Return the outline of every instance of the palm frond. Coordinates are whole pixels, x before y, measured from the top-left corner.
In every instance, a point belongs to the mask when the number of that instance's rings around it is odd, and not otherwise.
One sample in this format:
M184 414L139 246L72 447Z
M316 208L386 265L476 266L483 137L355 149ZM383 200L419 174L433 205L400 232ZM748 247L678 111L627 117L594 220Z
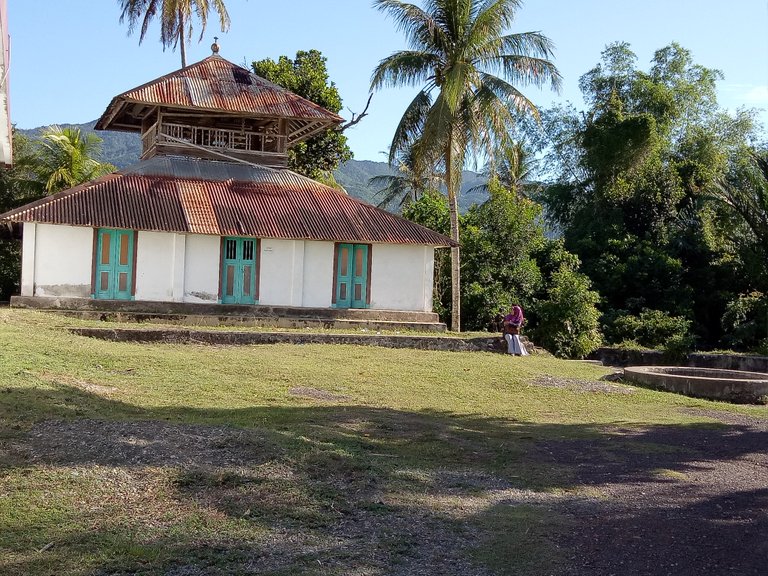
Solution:
M372 75L371 86L372 91L382 87L415 86L425 82L430 82L435 68L441 64L436 56L428 52L406 51L401 51L393 54L379 62Z
M428 91L422 90L415 97L406 109L396 129L390 148L388 160L391 165L395 164L399 154L405 153L422 134L426 118L432 105L432 98Z
M446 36L444 28L440 26L434 16L434 12L428 7L426 11L416 5L396 0L374 0L374 7L390 16L394 21L397 30L404 32L410 47L419 51L438 49L438 52L444 52L450 42Z

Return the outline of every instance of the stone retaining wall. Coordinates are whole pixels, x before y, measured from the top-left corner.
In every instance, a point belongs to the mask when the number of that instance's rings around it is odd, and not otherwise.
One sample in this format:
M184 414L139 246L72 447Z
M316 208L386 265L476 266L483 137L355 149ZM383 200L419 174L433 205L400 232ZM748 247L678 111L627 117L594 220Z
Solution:
M613 366L684 366L733 370L768 373L768 357L737 354L691 353L682 361L666 356L663 352L648 350L619 349L604 347L595 351L591 356L606 365Z
M145 329L69 328L70 333L110 341L125 342L196 343L227 345L246 345L283 343L302 344L339 344L377 346L396 348L410 348L428 350L506 352L506 344L498 337L464 338L433 336L337 334L329 333L212 331L175 329L171 330L159 329ZM523 338L525 344L531 353L541 353L542 351Z

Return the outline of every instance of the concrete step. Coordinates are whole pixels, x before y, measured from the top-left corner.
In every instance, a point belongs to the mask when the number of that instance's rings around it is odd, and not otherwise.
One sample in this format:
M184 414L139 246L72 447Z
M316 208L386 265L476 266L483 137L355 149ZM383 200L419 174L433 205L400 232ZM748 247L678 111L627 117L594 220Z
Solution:
M325 328L365 328L371 330L390 330L445 331L445 326L436 313L394 310L314 308L255 305L254 306L140 301L108 301L91 299L13 296L11 300L12 307L53 311L79 318L131 322L158 322L210 326L221 325L260 326L282 328L320 327Z

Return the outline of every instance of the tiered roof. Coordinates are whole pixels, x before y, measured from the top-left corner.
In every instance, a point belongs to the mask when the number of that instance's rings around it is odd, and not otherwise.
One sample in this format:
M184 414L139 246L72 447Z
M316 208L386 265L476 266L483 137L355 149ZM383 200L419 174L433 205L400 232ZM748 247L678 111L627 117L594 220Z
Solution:
M454 244L449 238L390 213L350 197L342 192L287 170L276 170L249 165L176 157L155 157L129 168L39 200L1 215L0 221L29 222L229 236L377 243L416 244L434 246L449 246Z

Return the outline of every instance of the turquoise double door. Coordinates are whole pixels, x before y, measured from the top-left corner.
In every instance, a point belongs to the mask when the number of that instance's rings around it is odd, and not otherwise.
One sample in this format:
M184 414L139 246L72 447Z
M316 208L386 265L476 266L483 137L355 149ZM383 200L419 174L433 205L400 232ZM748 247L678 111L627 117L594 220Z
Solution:
M221 302L225 304L255 304L258 298L257 293L257 255L258 241L253 238L228 237L223 239L222 254L222 277L221 281L222 291Z
M124 300L132 300L134 283L135 232L131 230L115 229L98 229L96 243L96 259L93 297L97 299Z
M342 243L337 245L337 252L336 257L337 263L336 270L335 307L340 308L367 308L369 300L369 265L370 249L369 245Z

